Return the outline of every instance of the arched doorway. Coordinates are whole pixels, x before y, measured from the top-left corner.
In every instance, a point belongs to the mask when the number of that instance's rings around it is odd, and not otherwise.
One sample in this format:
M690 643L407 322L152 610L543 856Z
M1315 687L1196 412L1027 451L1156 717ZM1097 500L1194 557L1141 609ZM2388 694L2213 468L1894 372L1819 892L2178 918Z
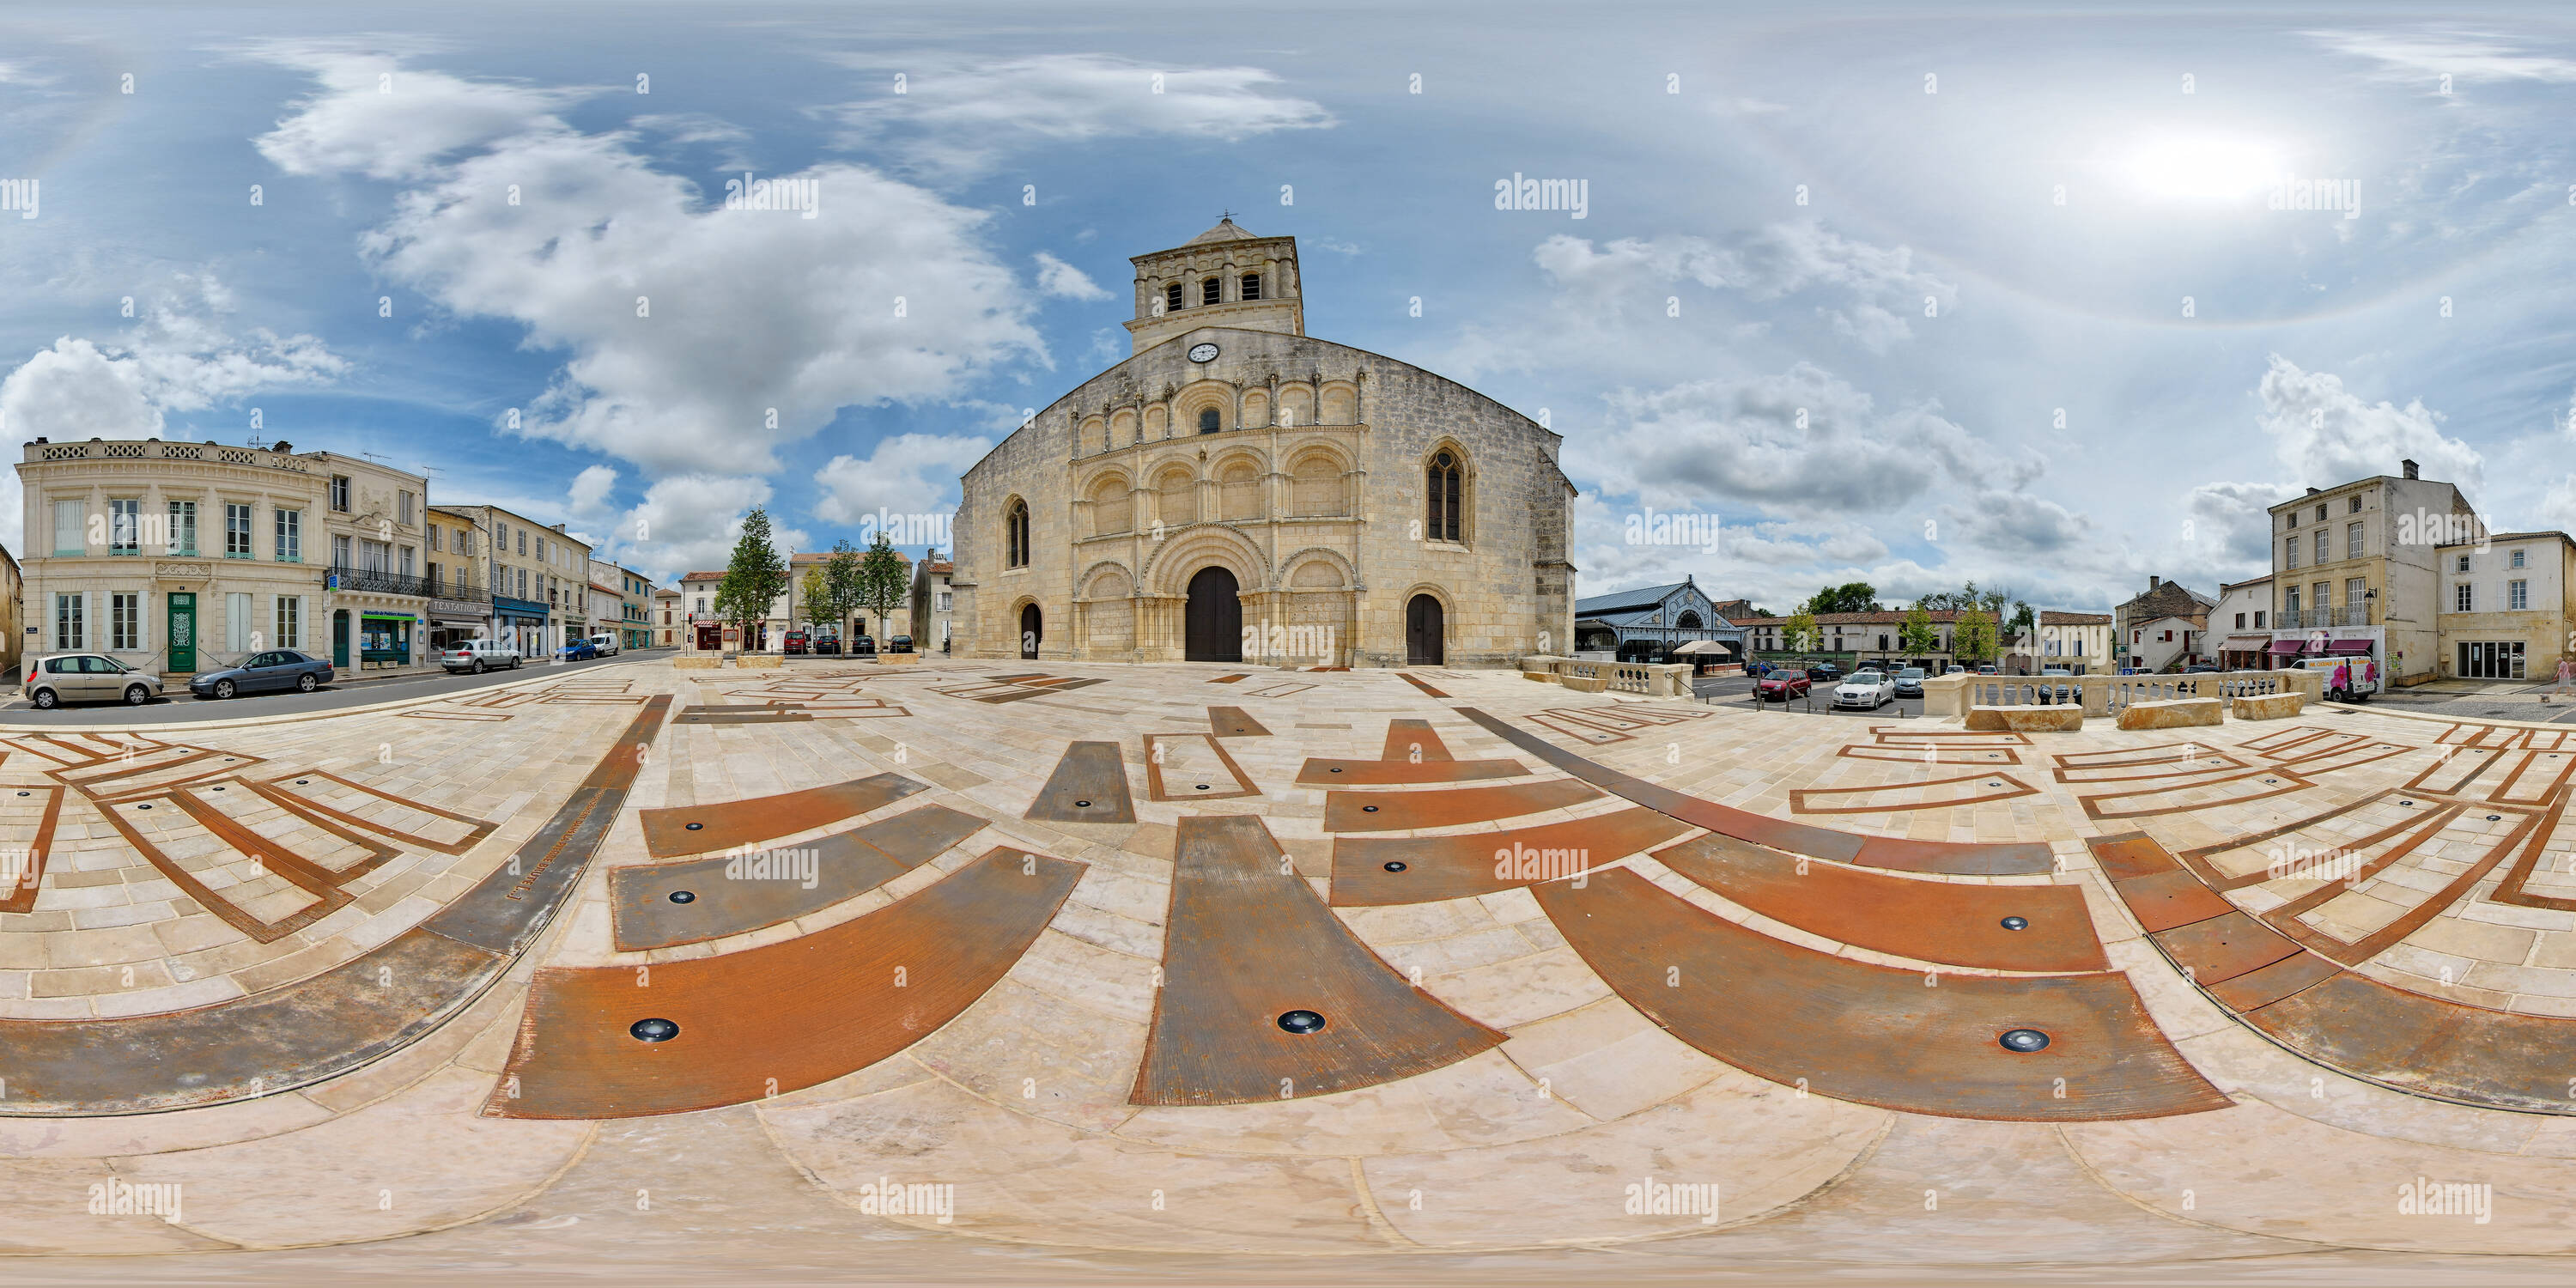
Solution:
M1035 603L1023 606L1020 618L1021 659L1038 660L1043 626L1041 610Z
M1445 614L1442 604L1430 594L1417 594L1408 604L1406 615L1406 635L1408 663L1414 665L1445 665Z
M1185 618L1185 658L1194 661L1238 662L1242 660L1241 606L1238 581L1227 568L1211 565L1194 574L1188 585Z

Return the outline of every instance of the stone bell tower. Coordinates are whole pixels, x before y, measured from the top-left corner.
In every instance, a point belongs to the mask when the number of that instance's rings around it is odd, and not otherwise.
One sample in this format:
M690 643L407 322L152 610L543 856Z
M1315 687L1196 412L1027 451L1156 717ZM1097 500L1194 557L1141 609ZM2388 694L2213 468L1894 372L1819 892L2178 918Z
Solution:
M1229 217L1180 247L1135 256L1135 318L1124 324L1131 333L1134 352L1139 353L1195 328L1213 326L1304 335L1302 305L1295 239L1287 236L1258 237L1234 225Z

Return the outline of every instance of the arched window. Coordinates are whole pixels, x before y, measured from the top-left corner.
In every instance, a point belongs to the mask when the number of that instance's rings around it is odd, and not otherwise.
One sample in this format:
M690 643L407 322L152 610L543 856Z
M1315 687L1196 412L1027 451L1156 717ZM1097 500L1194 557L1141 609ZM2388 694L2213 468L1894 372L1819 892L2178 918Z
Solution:
M1683 629L1698 629L1702 627L1702 622L1695 610L1684 610L1676 620L1676 627Z
M1178 311L1184 307L1184 288L1181 282L1172 282L1165 287L1165 305L1167 311Z
M1460 465L1453 453L1442 451L1433 458L1427 470L1426 483L1427 507L1427 533L1430 539L1457 542L1462 540L1462 481Z
M1240 282L1240 298L1245 301L1257 301L1263 298L1261 278L1256 272L1242 275Z
M1212 305L1220 303L1222 298L1222 283L1220 277L1207 277L1201 284L1202 305Z
M1029 565L1031 548L1029 511L1025 501L1014 500L1005 515L1007 567L1024 567Z
M1221 430L1220 414L1217 408L1210 407L1200 410L1197 429L1202 433L1213 433Z

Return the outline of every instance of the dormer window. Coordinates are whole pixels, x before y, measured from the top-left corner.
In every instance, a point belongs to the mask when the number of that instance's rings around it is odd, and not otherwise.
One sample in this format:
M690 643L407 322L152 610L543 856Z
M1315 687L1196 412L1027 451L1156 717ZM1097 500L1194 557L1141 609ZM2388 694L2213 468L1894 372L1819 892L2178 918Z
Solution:
M1220 414L1215 407L1201 409L1198 419L1198 429L1200 433L1216 433L1221 429Z
M1260 274L1244 274L1240 281L1240 299L1244 301L1257 301L1263 298Z
M1215 305L1222 301L1222 278L1210 277L1203 280L1201 284L1202 305Z
M1165 289L1165 303L1166 311L1178 311L1184 307L1184 289L1182 283L1174 282L1167 285Z

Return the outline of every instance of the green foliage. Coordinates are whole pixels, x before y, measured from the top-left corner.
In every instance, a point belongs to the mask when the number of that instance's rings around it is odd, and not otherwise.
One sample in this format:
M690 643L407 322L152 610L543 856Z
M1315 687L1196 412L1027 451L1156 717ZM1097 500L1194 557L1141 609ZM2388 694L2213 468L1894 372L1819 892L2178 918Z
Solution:
M1997 653L1997 626L1995 617L1978 607L1963 611L1953 627L1953 655L1963 662L1975 663L1993 660Z
M1818 634L1816 621L1813 614L1803 609L1787 619L1783 629L1783 641L1791 651L1802 653L1810 651L1816 646Z
M909 591L909 571L904 559L894 550L885 534L880 531L872 545L858 556L856 575L857 606L881 620L906 601Z
M1875 612L1884 610L1876 598L1874 587L1863 581L1822 589L1806 603L1803 611L1813 614Z
M1899 631L1899 651L1908 654L1922 654L1937 651L1939 647L1939 636L1926 608L1918 604L1907 612Z
M745 646L753 639L755 624L766 618L778 596L787 589L789 572L773 545L770 520L764 509L754 508L746 517L726 572L716 592L713 608L718 619L740 625Z

